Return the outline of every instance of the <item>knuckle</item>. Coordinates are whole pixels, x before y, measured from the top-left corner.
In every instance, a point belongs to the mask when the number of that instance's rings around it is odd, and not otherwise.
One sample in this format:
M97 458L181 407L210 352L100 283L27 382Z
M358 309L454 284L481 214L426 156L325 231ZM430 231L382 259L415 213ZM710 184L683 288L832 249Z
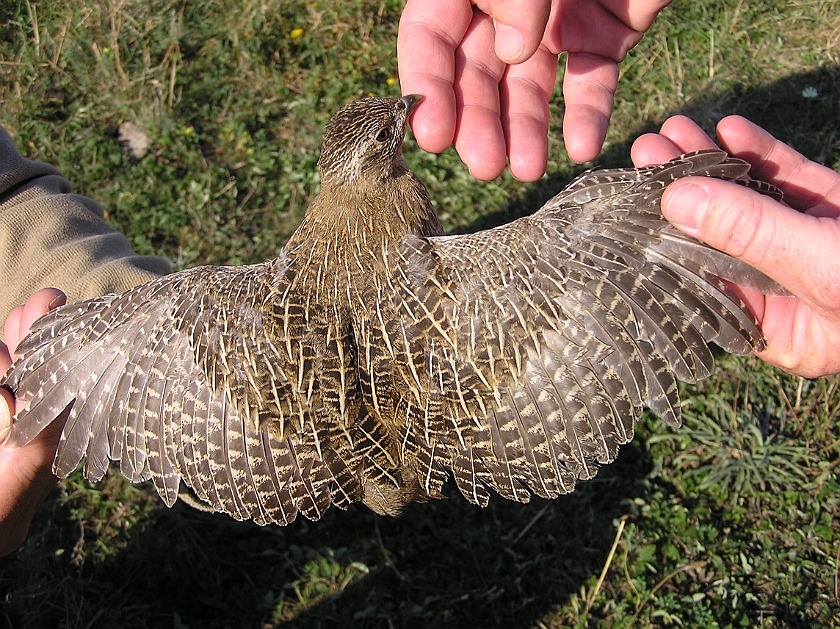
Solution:
M761 242L767 240L767 223L763 221L764 215L761 203L757 201L750 195L739 195L751 200L744 203L727 203L715 214L720 222L718 231L721 237L722 248L729 254L739 258L748 258L750 263L756 263L763 259L766 253L763 249ZM760 234L766 237L759 238Z

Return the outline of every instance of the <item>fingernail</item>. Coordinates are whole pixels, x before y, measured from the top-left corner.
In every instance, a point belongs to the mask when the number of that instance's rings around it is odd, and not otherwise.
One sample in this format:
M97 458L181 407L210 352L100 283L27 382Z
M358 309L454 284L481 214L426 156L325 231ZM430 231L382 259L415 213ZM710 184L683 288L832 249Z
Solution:
M520 33L513 27L501 23L495 22L495 28L496 32L495 39L495 52L498 58L503 61L508 62L516 61L524 53L524 40Z
M695 184L687 184L674 189L668 190L663 198L662 209L663 215L672 223L686 229L696 231L702 224L709 200L709 195L705 188Z
M59 295L52 300L47 308L51 311L57 308L66 304L67 303L67 299L65 295Z

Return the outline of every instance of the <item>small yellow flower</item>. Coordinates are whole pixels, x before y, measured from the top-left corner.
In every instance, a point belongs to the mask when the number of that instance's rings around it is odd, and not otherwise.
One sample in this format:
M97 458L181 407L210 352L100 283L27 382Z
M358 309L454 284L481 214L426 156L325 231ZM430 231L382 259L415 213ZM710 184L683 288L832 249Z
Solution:
M398 82L398 79L394 77L389 77L386 79L386 83L388 86L392 86Z
M290 33L290 37L293 39L296 39L302 36L302 35L304 31L302 28L295 28L297 29L293 29Z
M184 136L188 136L192 134L194 132L194 128L191 126L187 126L189 127L184 128L182 132Z
M102 50L103 54L107 54L106 55L110 53L110 48L108 47L104 47Z

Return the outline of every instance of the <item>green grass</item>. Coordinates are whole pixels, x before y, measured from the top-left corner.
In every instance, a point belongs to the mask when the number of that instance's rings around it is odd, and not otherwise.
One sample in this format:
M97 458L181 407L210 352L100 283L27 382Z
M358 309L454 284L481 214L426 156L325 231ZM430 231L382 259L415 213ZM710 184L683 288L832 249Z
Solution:
M519 505L495 497L485 511L469 505L449 486L449 500L412 506L398 519L381 518L362 508L329 511L321 521L262 528L178 505L166 510L148 486L132 487L114 473L93 487L73 475L45 502L24 548L0 563L0 621L14 627L580 627L830 627L840 625L839 379L800 380L748 359L721 357L715 376L700 385L683 387L686 426L676 432L647 417L617 461L568 497ZM0 2L0 120L27 156L57 164L80 192L101 201L112 223L127 234L138 251L168 256L180 268L202 263L247 263L272 257L292 232L318 187L316 162L323 124L341 103L367 93L398 95L395 43L401 1L208 0L188 3L169 0L74 0L46 3ZM681 0L668 9L623 65L616 110L600 165L627 165L630 142L674 113L687 113L709 130L722 115L741 112L818 162L840 168L840 7L833 1L697 2ZM437 156L421 153L409 138L405 156L428 187L448 230L481 229L532 211L584 167L570 165L562 149L560 91L553 104L549 176L530 186L505 176L489 184L473 181L452 151ZM117 129L128 120L147 128L153 145L143 159L130 158L120 146Z

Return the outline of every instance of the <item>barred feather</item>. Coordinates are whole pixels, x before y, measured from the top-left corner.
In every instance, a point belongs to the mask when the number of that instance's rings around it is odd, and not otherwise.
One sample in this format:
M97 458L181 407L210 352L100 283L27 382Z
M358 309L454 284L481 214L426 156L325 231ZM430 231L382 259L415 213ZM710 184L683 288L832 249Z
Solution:
M278 259L247 267L202 267L164 277L129 291L59 308L34 324L3 384L30 405L15 418L10 444L24 446L68 406L70 410L53 469L64 477L84 461L85 477L99 481L112 460L132 482L150 478L168 506L175 501L182 481L215 510L260 523L288 524L300 513L317 520L332 503L344 508L358 500L381 514L397 515L405 503L438 497L449 474L468 501L485 506L492 490L509 499L527 502L532 493L548 498L572 491L577 478L592 478L633 436L635 422L646 406L673 427L680 424L676 378L692 382L710 375L713 364L709 341L739 355L763 348L764 338L754 317L723 279L784 295L782 288L755 270L672 229L658 209L664 188L679 177L698 175L741 181L749 165L718 150L688 154L657 167L586 172L532 216L476 235L443 236L425 189L399 158L408 115L419 98L361 100L343 107L328 126L321 158L322 191ZM765 184L744 183L776 196L778 192Z

